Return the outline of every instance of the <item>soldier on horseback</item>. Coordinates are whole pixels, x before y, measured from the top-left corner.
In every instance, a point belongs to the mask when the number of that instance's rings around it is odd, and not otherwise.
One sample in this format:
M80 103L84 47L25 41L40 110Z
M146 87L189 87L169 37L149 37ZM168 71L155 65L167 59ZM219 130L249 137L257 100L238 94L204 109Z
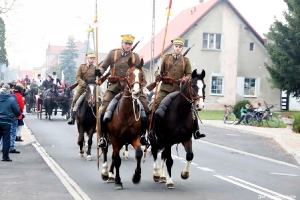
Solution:
M84 91L87 85L86 86L86 81L96 80L95 72L96 68L95 64L94 66L95 58L96 57L94 53L89 53L87 54L86 55L87 59L87 63L83 64L80 65L78 69L75 77L78 84L78 85L75 96L73 99L71 107L71 115L67 122L70 125L74 125L75 121L75 117L78 107L84 98Z
M107 107L112 99L123 90L124 86L126 82L119 81L121 77L121 79L126 77L126 73L129 67L128 65L128 61L131 56L134 65L139 65L140 61L140 58L138 54L131 51L133 42L135 37L129 34L121 35L122 39L121 44L121 48L111 50L103 62L100 66L101 73L103 74L110 65L111 67L111 75L108 79L109 84L107 89L103 97L102 105L101 106L99 112L101 114L100 118L101 128L101 137L99 143L99 147L105 147L107 146L105 125L103 120ZM141 145L147 145L148 143L145 137L146 130L148 125L148 120L142 120L142 128ZM145 94L142 94L139 99L143 106L147 115L149 113L148 100ZM147 82L143 82L143 86L146 86Z
M169 54L164 55L162 59L160 73L156 75L155 80L156 82L160 82L162 79L162 83L160 89L156 98L156 104L151 108L156 110L163 99L169 94L175 91L180 91L180 82L183 84L191 77L192 71L191 65L189 59L183 56L182 52L184 44L184 40L180 38L175 39L170 41L173 43L173 52ZM197 117L194 121L195 126L195 130L194 139L198 139L206 136L200 133L198 123ZM155 131L155 123L154 123L148 137L151 140L155 140L156 136ZM175 81L178 80L178 82Z

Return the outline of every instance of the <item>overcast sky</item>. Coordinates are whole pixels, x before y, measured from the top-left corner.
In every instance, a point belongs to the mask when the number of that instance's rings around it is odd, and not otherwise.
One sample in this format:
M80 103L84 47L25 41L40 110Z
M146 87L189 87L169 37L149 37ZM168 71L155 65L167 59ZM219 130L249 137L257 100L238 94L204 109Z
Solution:
M76 41L83 41L87 39L87 32L88 24L93 22L95 14L95 4L96 0L18 0L22 5L17 11L9 13L9 17L4 19L6 24L7 49L10 65L19 66L24 69L28 69L41 66L45 61L46 48L49 43L53 45L65 45L69 36L72 35ZM135 36L137 41L143 37L144 38L136 49L137 51L151 39L152 23L152 16L153 0L112 0L106 1L102 0L98 0L98 13L99 29L98 41L98 51L103 53L120 46L120 35L129 33ZM283 0L230 0L234 5L246 19L261 36L268 31L269 26L274 22L274 16L283 21L282 13L286 6ZM166 25L166 6L167 8L170 0L156 0L156 24L155 29L157 33ZM169 21L182 10L197 5L200 0L173 0L171 11L173 14Z

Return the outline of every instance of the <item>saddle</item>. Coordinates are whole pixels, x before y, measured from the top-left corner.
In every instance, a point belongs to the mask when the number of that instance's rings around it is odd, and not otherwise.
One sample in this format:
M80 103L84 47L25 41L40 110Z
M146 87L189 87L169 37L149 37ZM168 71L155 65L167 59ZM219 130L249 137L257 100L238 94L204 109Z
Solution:
M161 102L158 108L155 112L155 117L162 118L164 117L165 113L168 108L168 107L176 96L179 94L179 91L174 91L176 92L173 92L167 95Z
M118 103L122 96L122 93L120 93L116 95L110 102L105 112L103 119L104 122L107 122L111 120L112 116L113 113ZM139 116L143 119L146 119L146 114L143 106L139 100L138 102L141 109L141 116Z

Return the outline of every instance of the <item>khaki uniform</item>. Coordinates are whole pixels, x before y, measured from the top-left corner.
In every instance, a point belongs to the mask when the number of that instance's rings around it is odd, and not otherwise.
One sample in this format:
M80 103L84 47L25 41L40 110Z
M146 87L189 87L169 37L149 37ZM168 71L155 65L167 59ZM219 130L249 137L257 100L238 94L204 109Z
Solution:
M128 65L128 61L131 56L135 64L139 65L140 61L139 55L135 53L131 52L128 52L127 55L124 55L124 51L120 48L121 49L114 49L110 51L105 59L102 63L100 67L101 74L105 74L104 73L109 66L111 66L110 71L111 75L113 76L117 76L122 78L126 78L126 73L129 67ZM100 108L100 114L104 114L109 103L115 96L123 90L125 83L126 82L117 82L115 83L109 83L108 87L103 97L102 104ZM145 94L142 94L139 99L143 105L144 108L146 113L149 113L148 100ZM146 86L146 81L143 82L144 86ZM116 64L114 64L115 62L116 60Z
M177 62L175 66L171 66L178 60L174 58L172 54L165 54L163 58L161 63L161 67L160 74L163 77L170 77L177 80L182 78L185 76L186 78L190 78L192 73L192 70L191 65L189 59L185 57L182 60L182 55L179 57L180 61ZM180 89L180 84L178 83L166 83L162 82L160 89L157 96L156 101L155 109L157 109L161 101L170 93L181 90Z
M94 65L88 66L88 64L81 64L78 69L75 77L76 81L78 84L75 96L74 96L71 107L72 110L74 106L79 97L84 93L84 88L82 88L82 86L85 82L90 81L94 81L96 80L95 73L96 66Z

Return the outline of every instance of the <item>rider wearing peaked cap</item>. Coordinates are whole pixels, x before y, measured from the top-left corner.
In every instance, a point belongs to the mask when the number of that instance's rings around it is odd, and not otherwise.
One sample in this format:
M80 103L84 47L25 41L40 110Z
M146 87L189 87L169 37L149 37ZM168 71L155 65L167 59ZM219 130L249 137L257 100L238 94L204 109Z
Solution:
M160 73L156 75L155 79L157 82L163 80L161 85L156 99L155 110L159 107L160 102L169 94L175 91L180 91L180 83L168 82L162 79L162 77L166 77L171 78L177 80L181 80L181 83L185 83L187 79L191 77L192 72L192 68L189 60L187 57L183 57L182 52L185 41L181 38L176 38L171 41L173 45L173 52L168 54L164 55L161 62ZM196 131L194 135L196 140L206 135L200 133L197 118L194 123ZM155 131L155 119L154 123L148 137L151 140L155 140L156 136ZM177 62L175 66L173 66L175 62Z
M74 96L71 107L71 115L67 122L70 125L74 125L75 121L75 117L78 107L82 101L84 97L84 91L86 86L86 82L95 81L96 79L95 70L96 72L96 67L94 63L95 61L95 57L96 57L94 53L91 52L86 54L87 62L83 64L81 64L78 68L75 78L78 85L75 96Z
M100 66L100 70L103 75L109 66L111 66L110 71L112 76L123 78L126 78L126 73L129 67L127 62L131 56L133 62L138 66L140 62L140 58L138 54L131 51L132 47L135 37L130 34L125 34L120 36L122 37L121 43L121 47L110 51ZM103 121L104 115L106 111L108 105L113 98L124 89L125 82L119 82L110 81L108 77L109 85L103 97L102 104L99 110L100 115L101 129L101 137L99 143L99 147L105 147L107 146L105 125ZM148 143L145 137L146 130L148 125L148 121L142 120L142 130L141 145L147 145ZM148 100L145 94L142 94L139 99L144 107L146 114L149 114ZM143 85L147 85L145 79Z

